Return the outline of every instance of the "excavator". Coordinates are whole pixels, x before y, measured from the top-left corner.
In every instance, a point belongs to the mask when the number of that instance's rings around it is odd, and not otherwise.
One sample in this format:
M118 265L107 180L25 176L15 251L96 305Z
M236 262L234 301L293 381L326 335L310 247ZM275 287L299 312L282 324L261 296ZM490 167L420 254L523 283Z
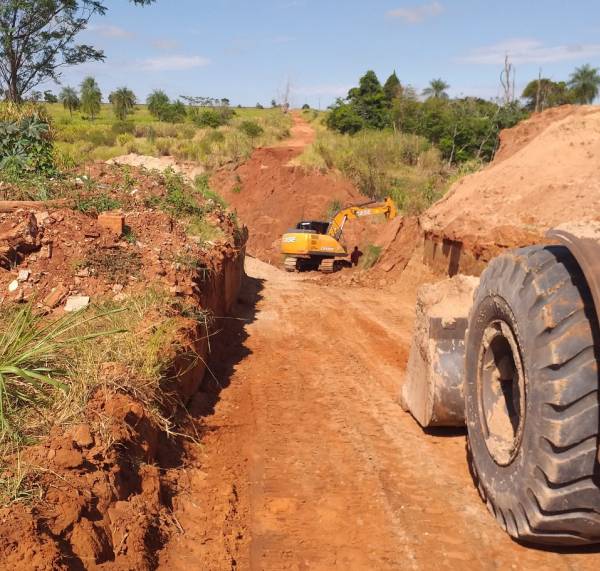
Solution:
M319 221L300 221L295 228L283 235L281 250L285 257L284 268L287 272L318 270L324 273L332 273L341 269L347 264L348 251L341 242L345 225L347 221L378 215L384 215L388 221L399 215L392 199L388 197L382 202L370 202L345 208L336 213L329 222Z

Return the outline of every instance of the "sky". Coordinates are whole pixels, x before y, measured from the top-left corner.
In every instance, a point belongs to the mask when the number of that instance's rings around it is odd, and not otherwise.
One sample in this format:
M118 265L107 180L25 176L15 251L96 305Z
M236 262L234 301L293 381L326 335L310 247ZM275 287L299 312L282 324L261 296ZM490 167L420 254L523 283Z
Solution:
M115 87L128 86L142 102L153 89L162 88L173 98L182 95L227 98L235 105L269 105L272 99L281 99L289 83L292 104L325 108L339 97L343 97L365 71L373 68L383 82L395 69L402 83L422 90L433 77L445 79L453 96L470 95L489 99L501 96L500 75L505 57L508 53L516 69L517 91L541 73L554 80L566 80L575 67L587 63L600 67L600 2L596 0L513 0L494 1L472 0L369 0L211 0L160 0L148 7L135 7L125 0L106 0L107 15L94 17L81 40L105 50L106 62L85 64L63 71L62 85L78 85L87 74L95 76L106 97Z

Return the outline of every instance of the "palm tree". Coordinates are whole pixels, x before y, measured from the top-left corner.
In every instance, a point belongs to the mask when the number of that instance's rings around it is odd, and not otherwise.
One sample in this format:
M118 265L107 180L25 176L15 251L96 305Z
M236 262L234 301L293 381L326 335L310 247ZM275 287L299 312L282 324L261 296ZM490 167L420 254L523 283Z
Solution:
M132 113L136 103L136 96L131 90L125 87L121 87L110 94L109 101L113 106L114 112L118 119L122 121L125 120L128 114Z
M99 113L101 108L102 96L99 86L93 77L86 77L81 84L81 105L83 112L87 114L93 120Z
M423 95L429 98L443 99L447 99L449 97L445 90L449 89L450 85L440 78L432 80L427 88L422 91Z
M69 110L70 115L72 118L73 111L78 109L81 103L77 93L74 88L70 87L64 87L61 91L59 95L59 100L63 105L65 109Z
M571 76L568 84L574 95L576 103L583 104L591 104L598 95L600 88L600 76L598 68L592 68L588 63L575 69Z

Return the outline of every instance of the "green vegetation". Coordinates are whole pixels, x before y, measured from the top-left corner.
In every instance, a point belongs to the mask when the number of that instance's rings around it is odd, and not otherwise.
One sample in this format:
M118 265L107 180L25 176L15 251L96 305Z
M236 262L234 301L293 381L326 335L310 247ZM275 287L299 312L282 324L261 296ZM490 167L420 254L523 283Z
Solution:
M93 121L100 111L101 107L102 99L101 91L96 81L93 77L86 77L81 84L81 110Z
M109 100L113 107L115 115L120 121L125 121L125 120L129 114L133 113L136 102L136 97L134 93L126 87L122 87L111 93L109 97Z
M595 100L598 95L600 87L600 76L598 68L593 68L587 64L577 68L571 75L568 84L573 94L575 102L581 104L590 104Z
M373 267L378 261L382 251L382 247L371 244L369 244L366 249L366 251L362 257L361 256L360 265L363 269L367 270Z
M33 174L49 175L54 173L53 151L49 118L43 108L30 104L20 106L10 103L0 103L0 172L3 178L10 180L17 180L21 177Z
M342 135L328 131L319 132L316 141L300 159L300 163L317 168L337 169L350 179L363 194L374 199L380 199L386 196L392 196L402 210L411 213L419 213L442 195L448 173L439 151L425 139L419 136L389 131L364 130L355 135Z
M369 70L360 80L358 87L351 89L346 100L339 100L331 109L326 121L329 129L345 134L355 134L364 130L391 130L420 136L437 146L450 165L476 159L490 161L497 147L499 131L512 126L525 117L526 113L517 103L503 106L496 103L476 98L450 99L447 94L448 84L440 79L433 80L422 94L428 98L421 102L412 87L402 85L394 72L383 87L374 72Z

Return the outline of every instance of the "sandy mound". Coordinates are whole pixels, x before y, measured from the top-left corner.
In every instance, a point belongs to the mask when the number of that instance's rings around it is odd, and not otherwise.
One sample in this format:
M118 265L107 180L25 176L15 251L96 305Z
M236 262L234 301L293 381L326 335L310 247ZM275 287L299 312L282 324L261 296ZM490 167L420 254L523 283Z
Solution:
M600 109L591 106L570 108L550 110L524 122L503 135L503 146L497 159L487 169L460 180L443 199L433 206L421 219L425 234L440 242L444 240L458 242L462 251L456 255L468 254L486 261L503 248L530 244L539 241L549 228L568 221L597 219L600 200L599 162L600 152Z
M174 172L183 174L193 181L195 177L205 173L204 167L195 163L186 163L178 162L173 156L167 156L157 157L130 153L132 154L123 155L107 161L107 164L111 164L129 166L144 168L148 170L156 170L162 172L171 168Z

